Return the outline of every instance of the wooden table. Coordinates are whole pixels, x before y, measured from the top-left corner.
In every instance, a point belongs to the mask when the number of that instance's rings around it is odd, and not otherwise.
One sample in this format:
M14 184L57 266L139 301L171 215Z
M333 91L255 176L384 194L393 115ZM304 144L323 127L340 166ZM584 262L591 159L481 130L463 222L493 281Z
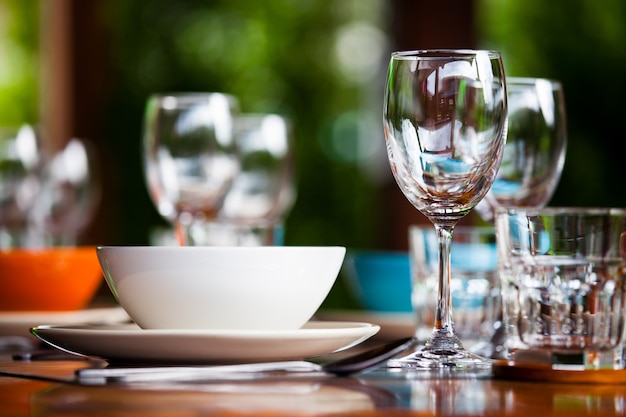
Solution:
M251 381L233 381L190 383L167 383L136 385L83 386L70 383L37 380L24 377L0 376L0 416L107 416L244 416L403 416L407 415L428 416L533 416L560 415L567 416L592 415L605 416L626 414L626 384L582 384L527 382L496 379L490 377L455 379L440 377L423 378L418 375L401 375L377 370L353 377L273 378ZM95 365L93 361L79 360L50 360L18 361L3 354L0 358L0 373L17 373L55 379L71 379L78 368Z

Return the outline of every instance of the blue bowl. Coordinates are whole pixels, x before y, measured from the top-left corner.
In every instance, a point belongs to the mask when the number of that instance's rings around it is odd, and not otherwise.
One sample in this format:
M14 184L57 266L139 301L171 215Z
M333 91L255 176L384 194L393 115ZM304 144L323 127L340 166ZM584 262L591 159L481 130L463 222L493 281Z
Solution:
M411 303L411 280L409 256L407 252L375 251L352 251L347 254L346 262L347 272L346 276L349 289L365 310L380 312L409 312L413 311Z

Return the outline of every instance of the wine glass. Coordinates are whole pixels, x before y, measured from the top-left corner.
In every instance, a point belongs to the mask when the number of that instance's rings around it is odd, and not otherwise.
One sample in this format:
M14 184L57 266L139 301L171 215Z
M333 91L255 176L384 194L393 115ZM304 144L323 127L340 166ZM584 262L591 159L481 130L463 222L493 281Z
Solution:
M89 141L77 138L72 138L60 149L42 161L41 171L39 175L39 189L29 214L29 240L31 246L76 246L79 242L79 237L92 219L101 197L101 188L100 167L95 149Z
M234 118L234 132L240 164L240 169L228 190L218 216L218 221L212 224L213 228L207 232L219 238L218 243L224 239L231 244L242 245L273 245L282 243L282 231L284 219L294 203L296 194L294 179L294 155L290 122L286 117L276 114L240 114Z
M0 247L18 247L27 245L28 217L39 191L40 185L38 172L41 161L41 151L35 129L27 124L17 128L0 128Z
M231 96L220 93L172 93L151 95L148 99L144 119L144 171L150 195L160 214L174 225L178 245L201 245L207 243L196 240L191 232L195 224L202 224L215 218L223 201L226 192L239 168L233 131L233 115L236 110L236 100Z
M493 222L496 207L525 207L540 208L545 206L551 198L560 179L565 159L567 139L566 128L566 115L563 91L561 83L555 80L537 78L507 77L508 103L508 132L501 165L493 185L485 197L476 207L477 212L486 222Z
M485 222L493 222L496 208L501 207L517 207L542 208L549 202L560 179L565 159L567 142L566 115L563 88L559 81L541 78L519 77L507 77L508 105L508 132L501 165L493 185L485 197L475 208ZM496 359L505 359L508 354L505 347L505 333L502 324L502 311L495 322L493 334L489 340L472 350L476 353Z
M249 220L282 218L293 205L295 198L295 187L293 181L293 148L290 123L285 117L275 114L243 114L235 117L234 128L240 162L240 169L227 193L224 204L220 211L220 217L243 222Z
M423 50L394 52L391 56L384 100L384 125L388 156L393 174L401 190L409 201L432 222L437 233L439 248L438 289L434 328L426 344L411 355L388 362L389 367L423 369L474 369L491 367L491 360L472 354L462 344L456 334L452 317L450 290L450 247L454 228L457 222L471 211L485 195L493 183L500 164L507 132L507 100L505 74L500 52L495 51L473 50Z

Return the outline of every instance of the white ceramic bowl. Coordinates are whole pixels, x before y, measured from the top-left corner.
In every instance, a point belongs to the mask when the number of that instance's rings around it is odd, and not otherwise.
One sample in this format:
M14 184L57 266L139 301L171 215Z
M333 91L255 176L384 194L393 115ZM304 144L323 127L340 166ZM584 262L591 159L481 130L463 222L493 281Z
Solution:
M107 284L118 301L136 323L144 329L187 329L288 330L298 329L312 317L328 294L336 279L346 253L345 247L290 247L286 246L266 247L129 247L97 247L97 253Z

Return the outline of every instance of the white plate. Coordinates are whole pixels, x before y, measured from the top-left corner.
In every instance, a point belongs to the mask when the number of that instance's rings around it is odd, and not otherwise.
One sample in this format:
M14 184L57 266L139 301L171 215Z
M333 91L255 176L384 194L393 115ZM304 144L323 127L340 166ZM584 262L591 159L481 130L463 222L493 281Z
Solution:
M381 327L373 324L358 322L333 322L311 321L300 329L291 331L187 330L143 330L134 324L93 326L37 326L31 331L40 339L58 348L77 354L105 359L115 362L162 362L185 363L243 362L300 359L317 356L342 350L358 344L377 333Z
M7 312L0 312L0 336L19 336L34 339L30 331L32 327L40 325L72 325L90 323L118 323L130 321L129 317L123 308L116 306L117 307L94 308L72 311Z

